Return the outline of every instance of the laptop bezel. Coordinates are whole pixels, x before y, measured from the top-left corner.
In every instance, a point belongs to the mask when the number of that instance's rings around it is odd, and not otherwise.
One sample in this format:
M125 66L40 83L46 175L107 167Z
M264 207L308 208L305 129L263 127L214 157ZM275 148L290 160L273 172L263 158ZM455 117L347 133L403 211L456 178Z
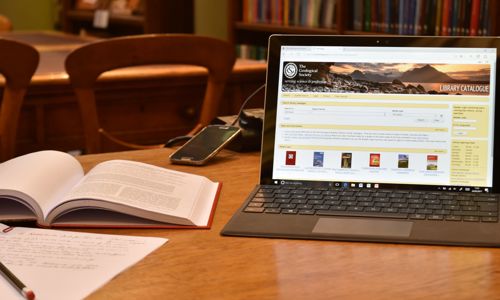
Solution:
M499 81L498 63L500 55L500 39L496 37L444 37L422 36L354 36L344 35L340 36L324 35L305 35L277 34L270 36L268 46L268 63L266 79L265 108L261 157L260 183L268 185L274 182L272 177L273 171L275 133L279 79L281 47L285 45L292 46L363 46L376 47L380 46L391 47L455 47L478 48L497 48L497 64L495 68L495 106L498 95ZM495 138L493 148L493 169L497 170L500 166L500 138ZM498 171L493 173L493 185L490 191L496 193L500 192L500 175ZM495 120L500 120L500 109L496 107L494 119L494 131L498 134L500 126Z

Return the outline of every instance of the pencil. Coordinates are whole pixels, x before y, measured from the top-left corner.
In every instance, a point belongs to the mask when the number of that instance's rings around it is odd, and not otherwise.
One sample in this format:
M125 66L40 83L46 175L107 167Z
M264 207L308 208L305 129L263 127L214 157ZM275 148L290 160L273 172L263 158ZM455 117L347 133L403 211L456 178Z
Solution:
M35 299L35 295L33 291L27 287L9 270L4 264L0 262L0 272L21 294L25 298L29 300L33 300Z

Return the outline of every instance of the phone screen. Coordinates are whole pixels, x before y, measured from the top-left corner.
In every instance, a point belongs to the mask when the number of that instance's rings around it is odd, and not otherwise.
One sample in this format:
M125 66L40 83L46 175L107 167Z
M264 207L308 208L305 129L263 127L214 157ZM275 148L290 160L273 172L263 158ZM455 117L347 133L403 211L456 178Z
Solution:
M210 125L206 127L170 156L171 161L174 162L192 164L202 164L209 158L213 156L222 149L224 145L230 141L240 132L240 128L232 126L218 125Z

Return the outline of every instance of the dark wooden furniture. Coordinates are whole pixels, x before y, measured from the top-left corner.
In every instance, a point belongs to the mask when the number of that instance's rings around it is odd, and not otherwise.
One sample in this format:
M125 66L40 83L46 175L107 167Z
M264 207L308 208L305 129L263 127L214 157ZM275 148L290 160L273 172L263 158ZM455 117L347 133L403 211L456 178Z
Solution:
M68 33L79 33L83 30L91 34L101 36L112 36L136 34L151 33L192 33L194 30L194 5L193 0L143 0L143 6L141 14L123 15L111 15L109 21L109 26L103 30L93 27L94 11L92 10L77 9L75 5L76 0L62 0L62 5L60 15L62 30Z
M222 299L368 299L372 300L393 299L497 299L500 292L500 249L486 248L409 245L351 242L315 241L257 238L221 237L220 231L258 181L259 153L236 154L224 150L208 166L200 167L170 165L167 158L171 149L155 149L82 156L78 158L87 170L99 162L111 159L131 159L177 170L204 175L215 181L224 182L211 230L195 230L85 229L86 232L161 237L168 238L169 242L89 296L87 300L142 299Z
M99 79L96 87L97 105L102 113L101 124L116 136L121 139L141 144L152 144L164 142L171 138L184 134L193 128L197 122L198 110L204 95L207 73L204 68L193 66L148 66L120 69L104 73ZM3 37L31 44L40 52L40 64L32 79L26 95L20 118L17 142L17 155L43 149L80 150L85 148L82 125L75 95L64 68L64 62L69 52L93 40L77 36L52 32L13 32L0 34ZM266 63L248 60L237 60L227 82L218 115L228 115L237 113L244 99L265 82ZM103 152L124 149L113 143L103 143ZM255 107L262 107L262 99L256 99L251 103ZM0 91L4 85L0 76Z
M193 135L210 123L217 117L221 100L226 82L232 70L235 60L234 48L227 42L214 38L191 35L169 34L152 34L113 38L100 41L80 47L69 54L65 63L66 69L78 100L86 139L86 153L98 153L102 151L101 138L105 137L120 145L135 149L144 149L144 145L139 145L124 141L114 136L104 128L99 121L99 113L97 109L94 87L99 76L104 72L120 68L144 65L162 65L166 64L189 65L194 65L206 68L208 72L207 83L197 122L194 127L187 135Z
M5 82L0 109L0 162L14 157L15 153L16 138L20 112L22 107L26 90L35 71L38 65L39 59L39 55L36 49L29 45L15 41L0 38L0 73L5 77Z

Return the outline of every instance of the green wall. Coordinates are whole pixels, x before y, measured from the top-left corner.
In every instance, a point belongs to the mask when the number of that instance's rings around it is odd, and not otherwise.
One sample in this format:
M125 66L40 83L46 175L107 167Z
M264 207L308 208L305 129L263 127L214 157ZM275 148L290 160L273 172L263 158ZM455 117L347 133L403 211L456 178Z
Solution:
M228 1L235 1L233 0L195 0L195 23L194 25L196 34L205 35L227 39L228 35L227 21L228 11L227 9Z
M54 28L54 23L57 16L57 0L0 0L0 13L6 16L11 20L14 30L49 30Z
M13 23L14 30L50 30L54 28L54 24L57 18L57 6L58 0L0 0L0 13L8 17ZM229 0L195 0L195 16L194 27L197 34L212 36L226 39L228 35L227 28L227 5Z

